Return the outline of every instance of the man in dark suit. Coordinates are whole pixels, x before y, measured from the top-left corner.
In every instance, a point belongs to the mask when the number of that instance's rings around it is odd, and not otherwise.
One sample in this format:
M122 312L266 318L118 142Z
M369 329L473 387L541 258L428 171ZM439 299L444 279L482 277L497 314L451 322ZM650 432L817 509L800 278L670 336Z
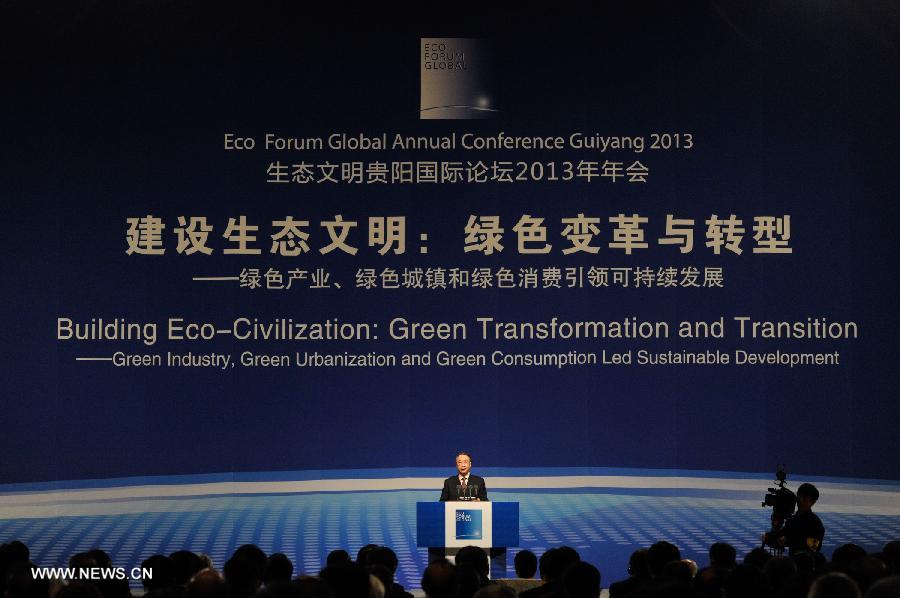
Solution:
M461 451L456 458L457 475L447 478L444 483L440 501L472 500L487 501L488 499L484 479L479 476L470 473L472 462L471 456L467 453Z

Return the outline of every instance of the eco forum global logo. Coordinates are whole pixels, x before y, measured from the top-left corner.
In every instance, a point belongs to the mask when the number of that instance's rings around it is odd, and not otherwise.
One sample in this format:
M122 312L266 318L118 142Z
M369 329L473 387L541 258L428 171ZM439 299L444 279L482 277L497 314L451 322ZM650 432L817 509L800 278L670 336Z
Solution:
M499 112L496 95L493 89L495 68L493 51L490 43L486 40L467 38L420 38L420 119L480 119L489 118Z

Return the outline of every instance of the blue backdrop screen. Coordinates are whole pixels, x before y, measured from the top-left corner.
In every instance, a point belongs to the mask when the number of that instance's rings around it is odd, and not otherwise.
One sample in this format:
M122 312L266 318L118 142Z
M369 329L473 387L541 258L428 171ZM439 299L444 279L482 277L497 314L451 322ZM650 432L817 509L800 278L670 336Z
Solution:
M480 24L451 20L443 31L491 42L448 59L494 63L485 80L482 118L424 119L423 39L435 30L424 20L395 20L376 31L334 20L269 19L260 8L245 14L127 5L118 17L100 10L73 29L61 14L22 47L22 60L7 68L2 151L4 314L0 483L154 475L443 466L466 449L479 467L604 467L769 472L780 462L803 474L899 479L897 317L896 86L897 56L840 13L813 19L787 4L768 15L719 14L711 9L657 11L650 20L622 7L600 17L561 15L540 22L491 14ZM234 321L353 324L352 338L327 340L242 340L221 332L206 340L173 340L166 330L171 317L234 332ZM508 323L665 322L669 337L510 338L482 332L480 317ZM83 326L95 319L157 325L157 341L61 339L60 317ZM334 133L353 139L456 136L456 148L329 149ZM749 322L809 322L841 324L839 338L752 338ZM561 137L561 149L467 149L462 135L495 140L505 138ZM562 366L494 365L495 351L507 355L593 355L597 362ZM726 353L733 363L710 365L640 364L639 354ZM398 365L355 367L297 366L297 359L346 355L394 357ZM445 324L458 338L403 338L398 323ZM189 252L191 218L206 218L210 255ZM723 323L724 337L680 337L679 323ZM324 223L354 222L343 241L357 251L319 251L335 241ZM323 141L323 148L266 149L266 136ZM119 353L162 358L162 366L120 367L108 359ZM258 254L231 254L244 216ZM287 367L242 364L243 353L288 357ZM487 359L484 365L438 365L439 352ZM210 366L167 366L169 354L211 358ZM607 149L572 147L572 133L605 138ZM768 234L791 253L756 253ZM779 362L799 353L834 362L805 365ZM228 149L228 135L255 140L254 149ZM734 364L740 350L777 363ZM404 247L383 244L402 228ZM288 217L305 223L280 237ZM599 250L567 252L582 239ZM432 362L403 366L404 354ZM691 229L691 249L684 237L668 228Z

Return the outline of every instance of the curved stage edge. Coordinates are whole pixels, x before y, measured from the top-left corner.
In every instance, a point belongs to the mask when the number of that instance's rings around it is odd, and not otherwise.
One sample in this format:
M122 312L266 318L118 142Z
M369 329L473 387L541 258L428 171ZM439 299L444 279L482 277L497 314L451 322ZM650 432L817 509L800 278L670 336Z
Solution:
M238 545L255 542L268 553L283 552L295 563L295 573L316 574L329 551L342 547L352 553L366 543L391 545L399 557L398 582L417 589L428 552L415 546L415 502L438 499L442 481L453 469L396 469L237 473L67 481L0 485L0 541L22 540L32 549L32 560L42 566L63 566L71 554L98 546L109 552L115 564L130 568L151 555L185 548L210 555L218 568ZM522 469L482 467L475 472L486 477L492 500L517 501L521 506L521 545L539 554L548 547L568 544L601 569L604 585L625 577L629 553L663 538L679 546L684 556L705 564L707 547L715 541L729 541L742 555L758 545L758 538L768 525L768 511L759 505L771 481L769 475L726 472L583 468ZM887 541L900 538L900 481L868 480L791 475L788 486L794 489L804 480L817 484L822 496L816 508L827 529L823 550L828 554L838 545L852 541L876 552Z

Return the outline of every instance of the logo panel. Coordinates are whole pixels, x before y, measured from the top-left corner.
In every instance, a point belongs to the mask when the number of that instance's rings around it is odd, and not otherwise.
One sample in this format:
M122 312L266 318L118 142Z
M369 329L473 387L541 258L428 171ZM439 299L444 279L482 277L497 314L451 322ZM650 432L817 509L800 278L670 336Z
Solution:
M493 49L488 41L468 38L420 38L420 119L479 119L488 118L499 112L495 90L495 71Z
M482 527L482 510L456 509L456 540L479 540L483 538Z

